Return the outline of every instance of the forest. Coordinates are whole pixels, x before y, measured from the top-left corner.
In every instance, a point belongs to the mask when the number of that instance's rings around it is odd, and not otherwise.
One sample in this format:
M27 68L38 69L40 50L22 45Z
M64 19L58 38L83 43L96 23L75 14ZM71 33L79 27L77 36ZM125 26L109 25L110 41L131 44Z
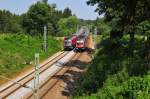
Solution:
M43 32L43 27L46 26L47 26L48 30L48 34L50 35L59 36L57 35L61 36L66 34L67 35L68 31L75 32L76 26L78 22L78 20L76 16L71 14L73 13L71 11L69 8L66 8L62 11L57 9L56 4L48 4L47 1L43 1L45 0L41 1L40 1L32 5L31 6L27 12L20 15L18 15L14 14L9 11L5 10L0 10L0 33L16 33L23 34L21 33L32 35L37 35L41 36ZM67 30L68 28L72 30ZM64 32L65 34L63 34Z
M150 99L150 64L149 66L150 58L149 56L150 54L150 2L147 0L88 0L87 3L90 6L97 6L95 12L100 14L104 14L103 22L100 18L94 23L97 28L104 31L100 31L99 35L103 35L101 39L97 45L97 49L94 56L92 63L88 67L87 72L82 76L80 80L80 84L76 87L72 98L77 99Z

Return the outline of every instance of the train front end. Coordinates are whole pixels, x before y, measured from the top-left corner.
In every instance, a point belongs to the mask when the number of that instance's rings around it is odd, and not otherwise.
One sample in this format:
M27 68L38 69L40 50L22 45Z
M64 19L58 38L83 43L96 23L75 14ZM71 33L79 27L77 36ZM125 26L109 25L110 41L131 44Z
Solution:
M64 40L64 50L69 50L73 49L72 42L72 41L69 37L65 37Z
M79 39L81 40L77 40L76 47L77 50L85 50L86 48L85 44L85 40L83 39Z
M65 37L64 40L64 50L70 50L74 49L76 45L77 37L76 35L73 35L69 37Z

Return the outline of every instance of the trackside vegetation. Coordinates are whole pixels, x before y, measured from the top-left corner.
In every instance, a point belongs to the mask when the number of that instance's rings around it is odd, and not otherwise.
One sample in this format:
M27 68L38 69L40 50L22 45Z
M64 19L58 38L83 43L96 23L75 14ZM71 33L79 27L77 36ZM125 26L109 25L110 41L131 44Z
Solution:
M88 67L87 71L81 78L78 85L75 89L73 96L74 99L150 99L150 63L149 65L150 59L150 15L149 10L150 3L146 0L120 0L122 1L114 0L88 0L87 4L93 6L93 5L97 6L96 11L100 14L104 14L104 18L101 22L97 21L98 24L94 25L98 27L102 27L100 22L108 23L108 26L104 25L106 30L103 30L108 33L101 33L103 38L99 42L99 46L92 62ZM111 28L109 32L109 28Z
M141 52L142 48L144 47L140 47L143 43L142 39L138 39L141 38L137 36L136 40L137 44L136 46L136 50L134 50L134 55L132 56L128 53L129 49L127 48L129 47L127 41L126 37L118 41L113 39L107 38L101 41L101 47L96 54L92 63L88 68L87 73L81 77L80 81L80 85L76 88L75 94L74 92L75 98L76 99L149 99L150 95L150 81L149 76L150 78L149 68L150 70L149 65L147 61L146 62ZM118 42L122 42L120 43L118 45Z
M48 36L48 45L47 52L46 52L42 49L43 39L37 36L32 37L32 36L21 34L1 34L0 37L0 75L2 75L8 77L12 75L17 73L28 66L31 62L34 63L34 55L35 53L39 53L40 55L40 60L44 60L45 59L49 56L61 50L61 40L58 40L54 37Z

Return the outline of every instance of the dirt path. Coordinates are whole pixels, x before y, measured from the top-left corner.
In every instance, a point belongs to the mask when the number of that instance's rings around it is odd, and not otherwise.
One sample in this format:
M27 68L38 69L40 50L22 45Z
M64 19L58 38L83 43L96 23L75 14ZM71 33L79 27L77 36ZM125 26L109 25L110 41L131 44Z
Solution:
M84 52L82 53L81 53L80 57L76 59L71 60L67 65L68 68L71 67L64 75L57 75L52 79L57 79L58 81L55 86L51 89L49 91L42 99L69 99L72 94L73 91L75 86L76 86L77 83L78 85L78 81L81 76L86 71L87 65L91 62L91 58L90 54L87 53L89 52ZM88 45L89 49L93 49L93 44L92 37L90 36L88 41Z
M92 40L92 36L89 36L89 40L87 41L88 45L89 50L90 49L94 49L94 41Z

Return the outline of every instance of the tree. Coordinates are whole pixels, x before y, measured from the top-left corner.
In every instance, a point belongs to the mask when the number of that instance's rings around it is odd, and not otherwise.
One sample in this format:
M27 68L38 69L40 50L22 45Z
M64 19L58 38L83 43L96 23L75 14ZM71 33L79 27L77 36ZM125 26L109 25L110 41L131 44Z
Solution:
M44 2L42 3L47 3L49 1L47 0L41 0Z
M6 33L10 32L17 33L22 31L21 26L21 20L20 16L13 14L11 12L4 10L0 10L0 32Z
M69 18L67 17L72 16L72 14L71 10L67 7L68 8L65 8L63 12L63 17L65 18Z
M93 6L97 4L97 8L98 9L94 10L100 14L105 14L106 20L109 21L115 20L116 24L115 28L112 29L116 30L121 32L119 33L129 33L130 35L130 44L131 50L134 44L134 42L135 26L139 23L150 18L150 13L148 9L150 9L150 4L148 0L90 0L86 3ZM114 33L113 31L112 33Z
M43 32L43 28L45 24L48 28L50 23L53 27L54 28L55 25L54 25L55 23L53 21L55 21L55 19L54 19L54 15L53 15L55 13L55 7L53 7L53 6L46 3L47 1L46 0L43 0L43 2L37 2L36 4L33 5L29 8L29 11L25 15L23 15L23 21L22 24L27 33L28 32L34 35L37 34L39 35L39 34L42 35ZM51 31L54 30L54 29L51 28L49 29L51 33ZM50 30L50 29L52 29L52 30Z
M61 21L58 21L58 27L59 31L61 34L59 35L68 35L73 33L76 32L76 28L78 23L79 23L78 19L74 16L71 16L67 18L63 18L59 20Z
M107 22L105 22L105 18L97 18L94 23L96 24L94 24L97 28L98 35L99 34L105 35L109 35L110 31L111 31L111 27L109 26Z
M10 19L12 15L9 11L3 10L4 11L0 11L0 28L1 32L5 32L3 33L8 32L10 24L10 20L8 19Z
M9 19L10 21L10 27L9 32L18 33L24 32L23 31L21 24L21 20L22 21L20 16L18 15L14 15Z
M57 22L63 17L63 15L62 11L58 10L56 10L56 4L51 4L45 3L48 1L44 0L41 2L37 2L37 3L32 5L29 9L29 10L26 14L22 15L23 19L22 23L23 27L27 33L29 33L35 35L42 35L43 31L44 24L45 25L48 27L48 33L52 35L56 35L56 32L58 32L58 26Z

